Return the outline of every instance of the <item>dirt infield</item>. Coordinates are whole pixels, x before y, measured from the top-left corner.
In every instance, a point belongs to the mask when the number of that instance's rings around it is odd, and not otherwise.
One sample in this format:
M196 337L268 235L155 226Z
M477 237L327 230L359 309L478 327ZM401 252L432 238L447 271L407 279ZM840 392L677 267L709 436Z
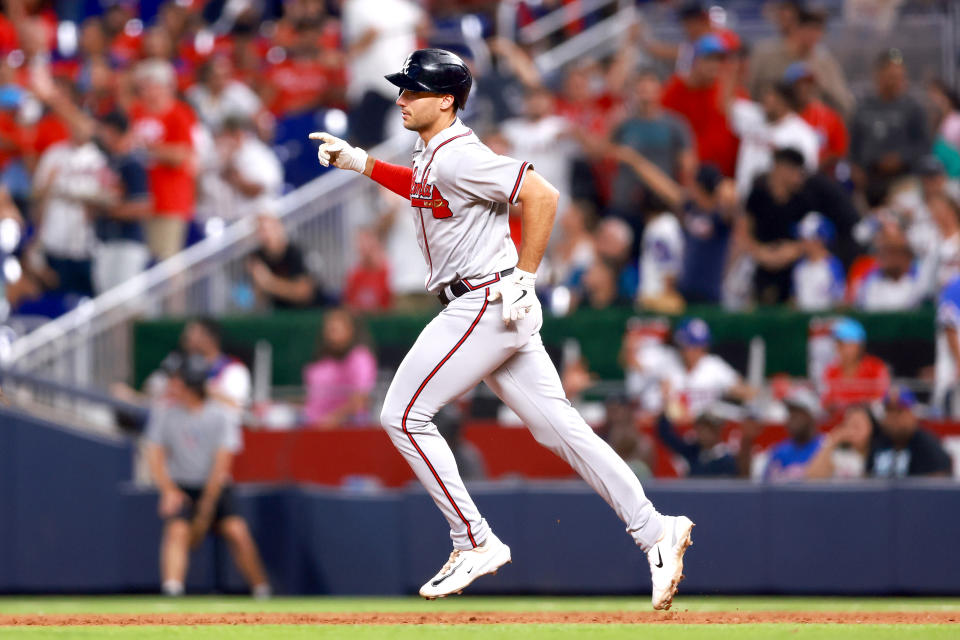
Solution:
M960 612L797 612L793 611L695 612L684 611L652 612L465 612L411 613L304 613L146 614L140 615L118 614L80 615L0 615L0 626L175 625L325 625L518 624L748 624L756 623L885 624L960 624Z

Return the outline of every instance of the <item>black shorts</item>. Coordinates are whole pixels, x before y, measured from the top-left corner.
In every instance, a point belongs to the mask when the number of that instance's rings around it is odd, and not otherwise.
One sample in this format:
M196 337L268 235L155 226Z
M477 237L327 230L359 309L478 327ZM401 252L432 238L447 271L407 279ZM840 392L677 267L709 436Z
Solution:
M213 524L217 524L226 518L234 516L240 516L236 506L232 488L228 486L222 489L215 508ZM186 494L189 499L172 519L183 519L189 521L193 520L196 510L196 505L200 498L203 492L202 488L180 486L180 489Z

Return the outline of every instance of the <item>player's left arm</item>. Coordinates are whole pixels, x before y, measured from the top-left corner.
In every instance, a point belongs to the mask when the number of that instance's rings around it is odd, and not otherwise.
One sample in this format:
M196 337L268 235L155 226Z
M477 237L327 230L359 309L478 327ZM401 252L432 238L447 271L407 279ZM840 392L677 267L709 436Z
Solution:
M522 237L517 268L528 273L536 273L547 247L556 216L559 194L558 190L532 169L528 169L518 197L521 207Z

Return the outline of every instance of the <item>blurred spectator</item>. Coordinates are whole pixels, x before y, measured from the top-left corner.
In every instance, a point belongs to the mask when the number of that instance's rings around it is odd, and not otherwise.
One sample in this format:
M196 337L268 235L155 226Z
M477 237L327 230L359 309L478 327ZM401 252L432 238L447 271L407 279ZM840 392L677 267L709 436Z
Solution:
M200 215L207 219L217 217L228 222L233 222L240 219L274 211L283 189L283 168L274 151L260 140L253 132L251 121L230 115L223 121L220 134L216 140L216 158L213 170L201 178L203 198L200 204Z
M344 304L354 312L371 312L388 310L392 302L392 294L390 288L390 271L382 245L371 229L359 229L354 236L357 258L356 264L347 275L344 292Z
M813 129L817 135L819 146L819 168L830 176L838 161L846 158L849 151L849 134L843 117L819 98L819 86L813 72L807 63L797 62L790 65L784 73L783 82L792 89L795 110Z
M595 259L593 233L596 223L595 210L592 203L580 200L571 201L559 218L557 239L550 248L550 261L553 272L552 281L559 286L566 286L570 284L574 274L584 272Z
M606 309L612 306L629 307L632 299L623 295L621 290L618 286L617 267L605 259L596 259L584 272L581 279L581 292L578 300L580 308L587 308L597 310Z
M469 67L474 67L474 84L466 107L461 118L476 131L494 130L500 123L509 119L523 116L521 98L528 91L536 91L542 84L541 75L529 54L517 43L505 37L495 36L486 41L491 57L489 66L481 72L473 66L469 55L462 56Z
M942 80L933 80L928 85L927 95L930 108L934 135L956 150L960 150L960 97L955 90Z
M101 292L124 282L142 271L150 260L149 250L146 245L141 224L152 212L146 167L141 156L130 152L128 132L130 123L122 113L113 112L100 119L97 131L97 141L106 154L111 173L111 191L115 191L115 199L105 206L98 208L99 215L94 224L100 245L96 252L93 275L97 291Z
M801 247L794 241L795 227L810 210L819 212L833 223L837 232L835 252L843 263L851 257L856 248L851 230L860 218L849 197L835 181L821 174L807 175L804 169L804 158L793 148L774 151L771 171L756 180L746 202L746 213L741 222L746 228L738 231L750 239L748 249L758 265L754 278L755 294L759 304L785 303L789 297L791 281L791 266L799 257Z
M651 38L645 28L641 30L640 45L653 57L675 65L675 72L683 76L689 73L695 54L695 43L704 36L713 34L718 37L727 44L730 49L734 50L740 48L740 40L736 33L713 22L709 9L709 3L699 0L687 0L682 3L677 11L677 16L686 39L680 43L664 43Z
M832 223L817 212L810 212L802 219L797 228L797 237L801 244L802 257L793 268L793 297L796 307L803 311L823 311L839 306L843 302L845 290L845 275L843 265L830 251L829 247L835 238L835 229Z
M675 352L666 342L669 335L670 327L669 322L663 318L643 318L635 317L629 319L621 344L620 362L625 372L625 385L628 395L638 402L639 409L645 413L656 415L664 410L664 396L663 381L668 373L679 366Z
M728 108L732 129L740 138L736 170L737 191L742 195L748 194L757 176L770 170L773 152L779 149L794 149L803 156L805 170L812 172L817 169L820 143L814 130L795 112L793 90L787 83L778 82L762 89L759 104L745 99L733 99Z
M944 193L933 193L927 197L926 204L938 233L938 240L935 254L932 258L936 261L935 284L935 291L940 290L960 274L960 204Z
M821 410L819 401L815 393L809 389L798 387L790 392L784 400L788 413L786 426L790 438L773 446L764 474L764 479L772 482L797 480L807 477L807 468L823 444L824 437L818 433L817 425Z
M661 106L662 86L659 78L653 70L645 70L634 80L633 103L630 115L612 132L612 143L632 149L646 158L668 176L683 184L687 184L697 162L692 147L692 136L690 128L683 119L667 111ZM628 166L621 165L614 180L611 204L612 209L622 216L628 216L635 211L637 203L642 202L649 187L640 176Z
M949 476L952 469L952 461L935 435L919 426L919 421L915 413L916 399L912 391L900 385L892 386L884 399L884 415L880 422L879 433L874 441L867 469L875 477L892 478L901 478L909 476Z
M259 246L248 259L246 266L258 299L275 309L286 309L311 306L323 298L313 278L308 271L302 252L290 241L282 221L274 215L262 214L257 217L257 234Z
M890 374L887 366L882 360L865 352L866 333L861 323L849 318L841 318L834 323L832 333L836 343L836 358L824 371L822 385L823 406L831 412L845 409L849 406L873 402L882 399L890 386Z
M31 264L40 271L42 279L49 288L61 293L71 293L88 296L93 296L92 265L95 237L90 210L103 201L107 163L106 157L91 140L89 129L75 128L69 140L51 145L41 156L36 168L33 183L33 222L38 231L37 241L39 253L33 253Z
M859 104L852 118L850 127L851 143L851 159L855 167L854 178L860 188L868 188L873 182L886 183L915 169L917 161L929 150L929 137L923 108L907 91L907 73L902 54L899 50L892 49L879 56L874 67L874 93L864 98Z
M324 317L314 362L304 367L303 376L306 396L303 412L304 423L312 427L326 429L352 424L366 425L370 422L370 395L375 387L377 370L375 356L364 343L355 318L345 309L334 309L327 312Z
M308 114L322 107L345 107L344 98L346 82L341 55L334 49L322 48L324 37L324 23L321 17L300 19L293 27L293 32L281 58L268 69L262 91L262 98L273 114L279 118ZM370 120L371 126L376 127L375 121Z
M902 311L917 307L922 302L925 290L914 261L914 254L903 231L898 225L890 223L883 225L874 238L874 246L877 257L877 266L866 274L858 290L856 304L857 308L867 311Z
M258 123L263 110L263 105L259 97L249 86L233 77L234 70L232 61L227 55L215 54L202 67L198 76L199 82L187 89L186 98L196 112L198 118L215 134L219 133L227 119L232 117L244 121Z
M612 289L607 297L606 292L597 300L609 298L609 302L628 303L636 296L639 275L636 264L631 260L630 253L633 242L633 232L628 224L621 219L610 217L600 222L594 235L594 246L596 258L592 261L591 266L603 261L604 265L593 271L593 277L599 280L606 280L604 274L609 271L612 278ZM577 288L582 287L590 294L590 284L584 282L589 266L582 271L573 273L570 285Z
M208 368L206 388L210 397L227 406L240 410L247 408L251 402L252 382L250 371L241 360L225 352L223 346L222 327L218 321L210 317L201 317L190 321L184 328L181 338L181 345L185 353L190 356L200 356L206 363Z
M960 381L960 276L947 284L938 295L936 323L936 353L933 394L931 400L932 409L937 414L954 418L960 416L960 399L954 393Z
M690 188L685 188L643 155L625 146L614 147L613 154L625 167L636 173L648 192L642 201L646 207L660 205L680 214L683 236L678 240L670 238L665 247L674 249L670 252L646 252L641 255L641 268L644 260L669 261L682 255L682 264L674 274L680 296L688 302L701 302L716 303L720 301L722 281L727 264L727 253L732 221L739 210L734 180L726 179L711 165L704 165L699 168Z
M195 212L195 156L192 130L196 119L190 107L176 98L176 76L173 66L165 60L147 60L139 64L136 70L138 100L130 109L134 142L148 154L148 178L154 208L153 215L146 223L146 237L148 246L155 257L162 260L170 257L182 249L185 243L187 227Z
M638 430L632 406L628 399L613 395L606 400L606 417L605 422L601 430L610 446L628 465L637 477L646 478L652 476L652 466L655 452L650 438Z
M428 18L419 4L411 0L345 0L342 8L343 36L347 50L348 72L347 99L350 105L351 141L367 149L385 138L385 120L397 96L397 89L383 78L386 74L393 73L402 66L406 56L417 48L417 36L425 30Z
M203 542L211 528L227 540L236 563L256 597L270 596L270 587L255 543L235 504L230 477L233 457L242 447L242 436L237 418L207 396L207 363L202 358L189 357L171 365L166 403L152 409L145 434L147 444L145 453L153 480L160 493L158 512L164 523L161 551L161 576L164 595L183 596L190 551Z
M789 299L791 282L791 266L800 257L800 245L793 240L793 228L810 209L806 209L801 194L806 179L803 154L793 149L785 149L774 152L772 169L766 174L757 179L747 199L745 223L749 225L752 242L751 253L758 264L754 278L754 288L757 301L763 304L783 303Z
M731 366L719 356L709 352L711 333L708 325L701 318L690 318L681 322L673 336L680 353L680 363L664 372L664 378L667 382L667 413L670 419L681 422L702 414L723 397L729 396L741 400L747 400L753 396L754 392Z
M689 476L694 477L710 476L715 477L721 476L736 477L739 473L737 461L722 439L723 420L708 411L697 416L693 423L692 438L683 438L677 432L672 422L662 413L658 420L658 434L662 442L672 451L683 458L689 467Z
M844 115L850 115L854 106L854 98L848 86L842 69L834 57L822 42L827 18L825 13L800 7L793 18L787 18L783 23L784 30L778 39L761 41L753 48L749 65L750 72L749 89L751 95L759 96L765 87L781 81L787 68L795 62L805 62L815 77L826 101ZM784 7L780 11L791 12L792 8Z
M662 102L665 107L683 116L693 131L696 141L697 154L700 162L713 164L726 176L733 177L735 173L738 140L732 130L720 100L721 92L719 78L728 55L728 48L719 37L713 34L704 36L697 41L694 48L694 59L689 75L685 77L675 74L664 88Z
M873 420L867 407L859 405L853 405L846 409L840 423L824 436L820 447L806 469L806 477L810 479L854 479L864 477L874 431Z
M640 284L638 292L638 301L642 307L661 313L681 313L685 305L676 288L678 279L683 265L684 253L684 241L682 229L677 218L655 194L648 194L644 199L644 230L641 242L640 269Z
M523 158L536 167L536 171L560 190L562 199L570 190L572 163L576 148L569 131L569 125L566 119L555 114L553 94L546 87L536 87L528 90L524 100L525 108L525 116L507 120L502 123L500 130L510 147L509 154L514 157ZM561 204L558 210L562 212L565 205Z

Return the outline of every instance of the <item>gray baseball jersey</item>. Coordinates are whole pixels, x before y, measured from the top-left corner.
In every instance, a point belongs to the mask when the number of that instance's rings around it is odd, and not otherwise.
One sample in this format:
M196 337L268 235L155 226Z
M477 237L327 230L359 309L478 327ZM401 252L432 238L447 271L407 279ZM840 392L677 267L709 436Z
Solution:
M233 452L239 451L243 445L239 421L235 411L214 401L207 401L199 411L193 412L179 406L156 406L151 411L145 435L147 441L161 446L165 452L168 473L173 481L181 486L196 487L203 486L207 480L217 452L223 449Z
M502 271L516 265L518 256L509 231L508 206L516 203L530 163L495 154L477 138L475 134L458 119L454 124L433 137L426 146L419 137L414 152L411 196L418 241L429 269L425 287L432 292L437 293L445 286L462 278L473 279Z
M506 212L510 203L516 203L530 164L496 155L459 121L424 144L417 144L411 199L420 244L430 269L426 288L435 292L465 277L470 291L452 301L428 324L398 369L383 403L381 422L447 520L455 548L469 549L483 543L490 529L463 484L453 454L431 420L438 410L483 381L521 418L537 440L569 463L615 510L638 545L647 550L661 535L660 519L631 469L587 424L567 400L557 372L545 350L539 334L543 314L538 302L524 319L505 326L501 318L500 302L489 302L488 293L500 282L499 271L516 266L517 254L509 234Z

